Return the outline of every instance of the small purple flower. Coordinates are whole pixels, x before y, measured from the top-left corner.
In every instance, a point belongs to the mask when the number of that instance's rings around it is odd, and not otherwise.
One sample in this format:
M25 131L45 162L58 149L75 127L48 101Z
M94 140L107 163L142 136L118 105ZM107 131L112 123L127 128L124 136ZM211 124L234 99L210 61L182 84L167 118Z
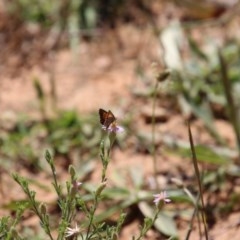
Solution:
M163 191L159 194L154 194L153 197L154 195L154 200L153 202L158 206L161 201L165 203L168 203L172 201L168 198L166 191Z
M117 123L112 123L107 129L107 127L103 125L102 128L103 130L114 133L120 133L124 131L124 128L123 127L116 124Z

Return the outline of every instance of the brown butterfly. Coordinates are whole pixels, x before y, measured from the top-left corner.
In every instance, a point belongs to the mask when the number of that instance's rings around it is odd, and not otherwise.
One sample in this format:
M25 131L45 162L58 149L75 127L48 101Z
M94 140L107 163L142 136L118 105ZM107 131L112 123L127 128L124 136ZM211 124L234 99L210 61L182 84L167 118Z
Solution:
M116 118L110 110L108 111L102 110L104 109L99 109L100 123L107 128L113 123L116 121Z

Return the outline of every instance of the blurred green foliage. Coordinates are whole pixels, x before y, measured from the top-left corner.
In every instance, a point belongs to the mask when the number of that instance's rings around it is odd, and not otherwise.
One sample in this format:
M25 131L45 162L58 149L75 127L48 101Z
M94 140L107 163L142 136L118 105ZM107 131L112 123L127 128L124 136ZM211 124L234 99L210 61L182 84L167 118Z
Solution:
M239 89L240 83L239 79L240 73L239 67L240 59L240 50L238 42L235 39L228 42L219 50L214 42L208 42L204 47L209 49L209 52L203 51L201 47L189 36L189 44L191 52L191 57L187 60L183 61L184 67L183 71L174 73L174 76L176 84L180 106L183 112L187 115L191 113L196 117L202 120L210 133L214 136L218 143L225 144L223 139L220 135L214 124L214 118L228 120L233 124L239 114ZM224 78L223 74L223 68L225 69L226 75ZM220 59L218 52L221 52L222 59ZM229 98L225 95L227 94L233 102L229 102ZM227 81L228 87L223 83Z
M59 1L53 0L47 1L49 0L15 0L17 1L9 2L8 4L8 8L11 13L17 14L20 18L21 20L26 21L38 22L42 24L43 25L47 25L52 24L53 18L52 18L55 13L56 13L58 4Z
M9 11L13 13L18 15L22 20L27 22L30 21L39 23L44 26L50 26L56 23L63 24L63 22L68 22L71 18L76 17L78 23L78 27L82 29L86 29L93 28L102 23L111 23L117 16L124 15L127 9L125 7L128 1L124 0L61 0L63 1L55 0L17 0L13 1L7 2ZM134 3L139 1L133 1Z
M75 112L73 111L63 111L55 118L45 121L33 122L29 119L19 120L13 128L13 129L5 131L4 130L0 130L1 154L2 158L12 160L20 160L26 165L33 165L37 168L39 159L44 149L49 148L56 154L62 154L66 155L76 148L81 148L81 152L89 152L90 156L97 155L98 151L97 145L99 144L99 140L101 136L101 128L97 120L93 114L84 119Z

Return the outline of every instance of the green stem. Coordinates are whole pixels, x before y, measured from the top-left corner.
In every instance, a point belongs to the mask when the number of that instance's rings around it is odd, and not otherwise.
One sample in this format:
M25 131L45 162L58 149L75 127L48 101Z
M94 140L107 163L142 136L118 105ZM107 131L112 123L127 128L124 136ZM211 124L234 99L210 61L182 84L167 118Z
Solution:
M155 222L157 218L160 211L159 209L158 209L155 214L152 220L152 224L150 225L145 229L143 229L145 230L141 232L139 237L136 239L134 240L141 240L145 235L148 231L150 229L151 229Z
M87 230L86 239L88 239L91 227L93 223L94 215L97 208L98 200L97 202L97 198L95 195L94 205L92 210L90 214L90 220L89 225Z

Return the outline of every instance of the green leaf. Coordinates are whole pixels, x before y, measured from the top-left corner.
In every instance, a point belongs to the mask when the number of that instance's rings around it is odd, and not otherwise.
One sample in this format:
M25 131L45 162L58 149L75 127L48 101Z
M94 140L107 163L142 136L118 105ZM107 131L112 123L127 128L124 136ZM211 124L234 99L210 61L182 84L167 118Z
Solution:
M165 235L175 237L177 237L177 230L176 225L172 217L167 214L165 214L167 213L163 211L161 212L160 212L157 219L154 224L155 228ZM139 208L145 217L149 218L153 218L154 214L153 208L149 206L150 205L145 202L141 202L138 204Z
M141 188L141 185L142 187L144 181L143 180L143 172L141 166L137 167L131 167L129 171L130 171L131 178L134 184L135 188L139 188L137 189Z
M187 102L192 111L195 116L203 121L206 127L209 132L219 143L224 144L224 140L223 139L219 134L214 124L214 119L211 108L209 103L207 102L202 103L201 106L194 104L196 103L191 102Z
M159 231L165 235L170 236L176 237L177 235L177 230L176 225L172 217L168 216L163 210L162 212L160 212L157 219L154 224L154 225Z
M213 150L206 146L202 145L198 145L194 147L196 148L195 149L197 157L198 160L203 162L217 165L221 165L229 163L229 159L223 157L214 152ZM188 156L188 158L191 154L191 153L190 149L181 149L180 152L181 152L183 156Z
M199 47L195 40L189 35L188 36L188 40L190 47L190 48L194 54L202 60L206 61L207 63L208 61L207 55L199 48Z

